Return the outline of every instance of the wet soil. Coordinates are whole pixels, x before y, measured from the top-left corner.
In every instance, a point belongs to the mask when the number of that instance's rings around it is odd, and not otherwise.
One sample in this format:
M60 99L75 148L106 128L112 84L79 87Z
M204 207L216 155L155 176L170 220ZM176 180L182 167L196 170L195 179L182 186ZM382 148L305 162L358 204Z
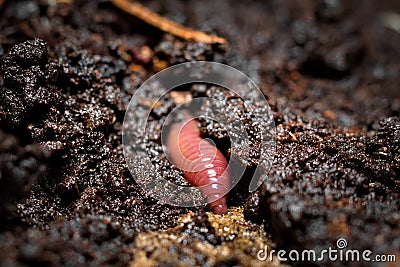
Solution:
M148 8L175 21L204 32L217 34L227 39L227 45L213 45L186 41L164 33L123 12L107 1L72 1L24 0L20 1L0 1L0 217L0 266L144 266L180 266L189 265L228 266L279 265L256 260L257 251L266 245L284 249L324 249L336 246L337 238L346 238L349 247L400 256L400 79L399 49L400 35L394 21L385 18L400 12L398 1L252 1L143 1ZM228 196L229 213L223 216L212 214L207 207L181 208L159 203L145 194L135 182L125 163L121 138L124 115L131 96L148 77L170 65L193 60L207 60L225 63L242 71L256 82L265 95L272 110L276 127L277 151L265 181L258 191L249 195L245 178ZM186 184L182 172L167 162L159 142L160 127L166 115L177 103L172 95L166 95L152 112L147 140L153 162L166 178L179 184ZM232 121L243 121L250 133L254 130L242 102L212 86L194 86L180 89L192 97L218 95L232 112ZM199 126L203 136L213 139L227 157L231 155L225 129L212 120L201 120ZM247 174L250 178L260 154L257 136L253 135ZM354 265L358 263L329 262L325 265Z

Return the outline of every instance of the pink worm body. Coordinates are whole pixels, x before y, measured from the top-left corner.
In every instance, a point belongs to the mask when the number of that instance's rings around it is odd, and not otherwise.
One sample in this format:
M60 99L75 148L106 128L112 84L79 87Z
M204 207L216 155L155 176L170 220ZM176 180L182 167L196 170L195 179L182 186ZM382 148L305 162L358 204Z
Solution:
M175 165L183 171L187 181L194 186L199 187L202 194L206 196L210 206L213 211L218 214L222 214L227 212L226 195L229 191L230 185L230 172L227 161L222 153L218 149L205 139L200 138L200 132L196 123L192 117L187 114L185 122L178 123L172 126L168 134L167 140L168 154Z

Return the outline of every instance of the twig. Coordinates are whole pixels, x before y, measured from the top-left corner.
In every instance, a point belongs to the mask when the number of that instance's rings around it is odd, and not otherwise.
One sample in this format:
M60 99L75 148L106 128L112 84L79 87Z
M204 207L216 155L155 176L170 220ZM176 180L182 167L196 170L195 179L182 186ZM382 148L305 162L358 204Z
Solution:
M63 4L72 4L74 0L48 0L48 2L50 5Z
M184 26L172 21L153 12L145 7L139 3L135 2L131 2L128 0L110 0L113 4L122 10L126 12L165 32L170 33L176 36L186 40L192 40L205 43L226 43L225 39L215 35L209 35L203 32L197 31Z

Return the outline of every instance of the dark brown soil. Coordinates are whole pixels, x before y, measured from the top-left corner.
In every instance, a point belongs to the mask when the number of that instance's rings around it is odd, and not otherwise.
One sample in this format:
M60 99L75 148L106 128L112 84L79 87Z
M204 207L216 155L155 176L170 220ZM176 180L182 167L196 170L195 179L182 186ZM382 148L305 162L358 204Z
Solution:
M400 12L400 2L396 0L370 1L192 1L167 0L142 2L150 9L189 27L226 38L229 43L222 45L211 45L182 40L162 32L123 12L107 1L88 1L8 0L0 2L0 217L0 266L138 266L145 264L150 266L201 265L225 266L265 264L256 260L257 249L268 242L262 231L262 227L279 249L320 249L335 247L338 237L346 238L350 248L397 255L399 262L400 240L400 51L397 46L400 42L399 21L389 23L386 17ZM193 60L209 60L228 64L244 72L258 84L271 105L277 130L277 153L265 183L252 195L247 194L246 180L229 193L228 204L231 209L227 216L209 214L206 207L182 208L161 204L144 194L134 180L125 163L121 141L122 122L130 98L141 83L158 71L174 64ZM177 104L167 95L152 113L148 140L153 161L163 175L178 183L185 184L182 173L167 162L158 139L165 116ZM214 86L183 88L192 96L221 94L230 109L238 111L231 117L244 122L251 133L251 121L245 121L243 105ZM214 139L225 155L230 156L226 132L213 121L199 121L203 136ZM257 137L253 135L252 152L246 175L251 176L259 156ZM358 264L335 262L328 265ZM240 217L244 206L245 221Z

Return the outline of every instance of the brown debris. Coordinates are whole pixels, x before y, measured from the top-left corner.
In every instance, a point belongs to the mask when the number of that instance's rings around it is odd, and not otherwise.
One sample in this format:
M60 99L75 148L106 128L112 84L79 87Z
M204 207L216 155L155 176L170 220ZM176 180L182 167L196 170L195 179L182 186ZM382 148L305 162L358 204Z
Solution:
M183 104L188 102L192 100L192 96L189 92L171 91L170 94L171 96L177 104Z
M134 255L133 260L130 264L129 267L144 266L159 266L161 262L168 266L177 266L198 265L214 266L234 264L241 266L265 266L266 262L257 259L257 254L260 249L264 249L266 245L271 246L271 242L267 238L262 226L254 224L245 220L243 216L243 208L231 208L226 215L218 215L211 213L207 213L206 220L201 227L198 216L192 212L186 214L177 220L178 226L163 231L145 232L139 234L135 240L135 248L132 252ZM220 244L212 244L206 240L199 238L195 238L191 232L201 228L201 232L212 231L214 230L203 227L210 224L215 229L215 233L223 240ZM268 262L268 266L284 266L275 259L271 262ZM231 262L233 257L236 262Z
M337 113L336 115L335 111L328 109L324 111L324 117L332 121L336 120L337 118Z

